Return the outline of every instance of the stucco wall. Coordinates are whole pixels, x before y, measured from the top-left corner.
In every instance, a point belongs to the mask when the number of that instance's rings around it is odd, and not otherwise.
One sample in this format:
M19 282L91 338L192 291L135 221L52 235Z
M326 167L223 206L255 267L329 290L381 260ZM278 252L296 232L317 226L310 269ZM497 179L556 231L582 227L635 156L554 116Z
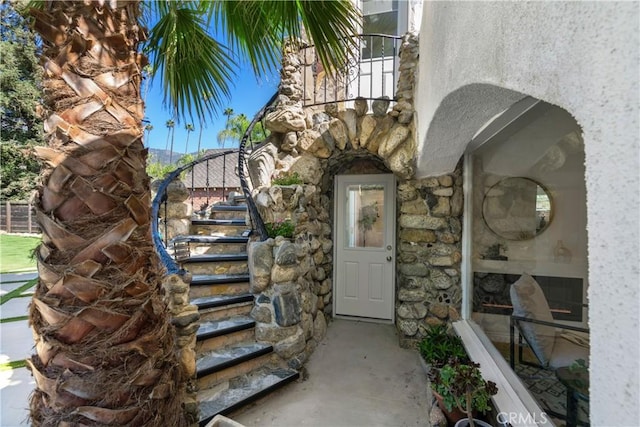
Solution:
M640 302L640 220L639 87L639 4L635 2L539 2L531 3L447 2L429 2L424 5L416 102L418 126L418 176L434 176L452 171L469 141L482 124L523 96L528 95L562 107L574 116L583 130L586 158L587 213L589 249L589 310L591 334L591 421L593 425L634 425L640 417L640 323L639 318Z

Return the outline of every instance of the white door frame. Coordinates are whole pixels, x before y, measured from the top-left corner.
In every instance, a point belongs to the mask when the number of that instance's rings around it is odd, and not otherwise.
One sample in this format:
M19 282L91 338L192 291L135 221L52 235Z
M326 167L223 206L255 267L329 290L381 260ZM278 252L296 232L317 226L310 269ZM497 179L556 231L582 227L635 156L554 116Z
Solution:
M395 323L396 276L396 244L397 240L396 231L397 220L396 215L396 177L392 174L370 174L366 175L336 175L334 182L334 222L332 228L334 246L333 251L334 258L332 303L333 307L332 313L334 318L339 318L372 322L381 323ZM384 319L344 315L337 314L338 276L338 233L340 232L337 228L339 222L338 216L343 208L345 201L340 199L339 185L362 184L373 182L382 177L389 182L386 183L385 197L389 200L385 200L384 212L385 218L388 218L389 236L384 243L382 248L385 252L385 257L389 256L393 259L389 263L391 270L391 295L389 300L391 317ZM390 245L391 249L387 249Z

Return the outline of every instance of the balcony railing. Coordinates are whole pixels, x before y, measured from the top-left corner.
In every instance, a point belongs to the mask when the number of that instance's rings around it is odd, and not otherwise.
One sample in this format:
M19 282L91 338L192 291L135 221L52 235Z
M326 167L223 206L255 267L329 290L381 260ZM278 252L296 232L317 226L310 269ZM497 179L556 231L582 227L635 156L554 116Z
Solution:
M355 36L354 48L344 69L333 73L327 73L324 69L316 54L314 46L304 47L300 52L301 61L303 65L302 80L304 94L303 105L307 107L342 101L351 101L359 98L372 99L387 97L392 101L396 99L396 88L398 68L398 56L401 37L381 34L364 34Z

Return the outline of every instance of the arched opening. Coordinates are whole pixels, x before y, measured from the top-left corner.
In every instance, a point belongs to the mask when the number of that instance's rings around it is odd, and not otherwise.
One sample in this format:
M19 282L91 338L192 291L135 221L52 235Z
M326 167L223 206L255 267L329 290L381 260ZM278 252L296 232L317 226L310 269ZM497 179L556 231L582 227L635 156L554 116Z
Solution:
M323 194L328 195L331 205L331 227L334 246L333 277L334 281L333 302L333 316L354 319L393 322L395 310L395 230L396 226L395 207L396 179L379 157L368 153L346 150L328 159L321 185Z
M517 102L527 97L525 94L508 89L488 84L475 83L460 87L446 96L437 108L424 128L420 120L418 124L417 172L419 176L437 176L452 172L466 149L468 142L472 140L477 131L489 121L507 110Z
M589 422L588 381L589 348L587 296L588 286L587 228L587 207L585 177L585 153L581 127L567 110L529 97L517 103L481 127L467 147L465 155L465 188L463 274L463 318L470 323L487 346L487 354L478 356L496 359L497 365L508 363L545 414L557 418L575 417L583 422Z

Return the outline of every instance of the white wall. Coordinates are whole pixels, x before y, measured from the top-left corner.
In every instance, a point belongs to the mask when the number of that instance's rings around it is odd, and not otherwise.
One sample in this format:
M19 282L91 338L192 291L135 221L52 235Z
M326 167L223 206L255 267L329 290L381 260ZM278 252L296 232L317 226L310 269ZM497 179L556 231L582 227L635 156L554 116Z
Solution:
M418 122L418 175L424 176L438 175L452 171L473 135L486 121L526 95L560 106L573 115L583 130L586 158L587 217L589 262L589 311L591 334L591 425L636 425L640 415L640 220L639 85L639 2L517 2L425 2L423 15L416 103Z

